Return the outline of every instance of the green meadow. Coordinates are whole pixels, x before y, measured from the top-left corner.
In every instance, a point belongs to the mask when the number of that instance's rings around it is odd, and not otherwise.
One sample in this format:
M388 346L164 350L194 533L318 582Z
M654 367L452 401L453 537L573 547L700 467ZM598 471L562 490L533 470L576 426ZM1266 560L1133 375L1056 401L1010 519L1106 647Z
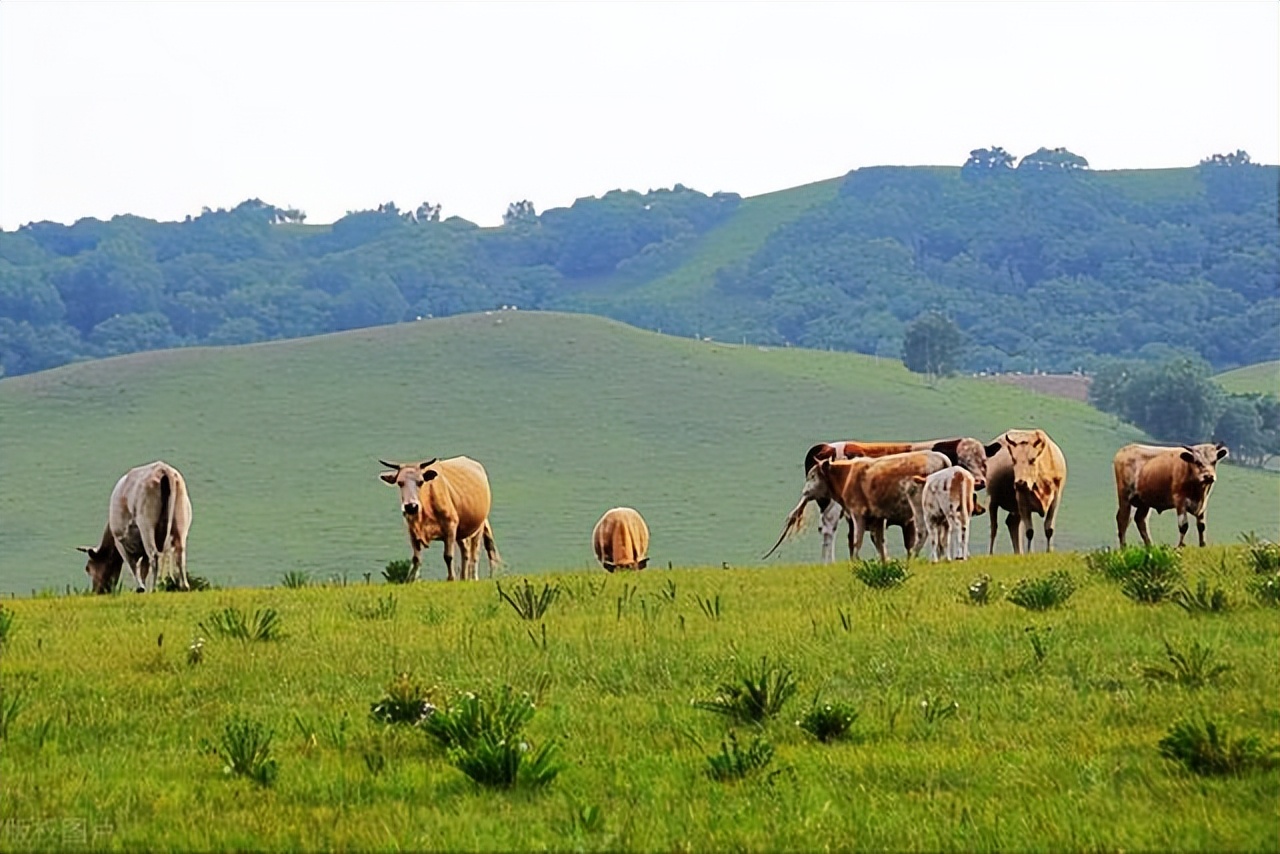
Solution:
M1270 361L1247 366L1219 374L1215 378L1227 391L1240 394L1253 393L1269 394L1280 396L1280 361Z
M970 435L987 440L1012 427L1043 427L1064 449L1070 470L1055 542L1066 551L1113 543L1115 506L1111 458L1118 447L1144 438L1137 430L1085 405L972 378L952 378L932 386L894 360L850 354L736 345L663 336L592 316L507 311L387 326L325 336L229 348L162 351L83 363L0 382L0 593L86 586L82 558L73 547L97 542L105 523L107 498L116 479L131 466L161 457L186 475L194 508L189 570L224 586L274 585L287 571L306 572L315 580L377 578L388 560L409 556L395 493L378 479L378 459L411 460L467 454L487 466L494 493L492 519L506 574L595 569L588 537L602 511L619 504L635 506L651 524L653 566L758 566L800 493L804 452L813 442L846 438L893 439ZM1280 534L1280 474L1224 465L1209 510L1209 540L1228 544L1250 531L1273 540ZM820 548L811 531L785 544L769 565L816 560ZM1167 514L1151 521L1158 542L1176 541L1175 521ZM424 577L444 577L438 543L424 554ZM975 551L987 551L987 520L975 520ZM1002 525L996 552L1010 551Z
M1280 729L1277 611L1254 600L1243 546L1185 551L1183 577L1223 593L1229 611L1193 616L1171 603L1135 604L1073 554L982 557L961 565L914 563L904 584L880 591L861 584L846 565L663 569L623 575L551 573L533 579L561 590L538 620L523 620L496 590L514 591L516 579L398 587L361 581L300 589L245 588L174 594L22 598L2 603L8 624L0 650L0 851L117 850L1009 851L1275 851L1280 775L1274 768L1203 778L1160 754L1160 741L1181 722L1224 727L1230 744L1254 738L1273 749ZM559 773L544 787L483 788L454 767L447 752L415 726L376 722L369 713L401 672L442 710L470 691L491 699L504 685L529 694L536 708L521 735L533 752L552 744ZM793 678L796 693L762 723L739 722L697 707L762 662ZM229 721L261 726L276 773L268 786L232 773L219 751ZM1021 580L1066 571L1077 589L1060 608L1029 612L1002 597ZM211 632L216 612L277 612L279 639L246 642ZM814 704L843 704L856 715L845 738L823 744L796 725ZM771 746L769 760L737 780L713 780L708 759L730 749L730 732L739 746ZM1185 679L1162 681L1147 670L1174 672L1169 652L1193 657L1198 648L1209 657ZM965 591L979 572L991 575L991 603L974 605Z

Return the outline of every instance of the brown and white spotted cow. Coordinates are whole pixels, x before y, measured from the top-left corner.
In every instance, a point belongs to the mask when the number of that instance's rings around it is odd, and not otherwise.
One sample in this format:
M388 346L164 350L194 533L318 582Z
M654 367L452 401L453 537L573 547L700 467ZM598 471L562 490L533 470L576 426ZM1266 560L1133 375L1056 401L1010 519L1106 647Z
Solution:
M1209 495L1216 478L1216 464L1230 453L1224 444L1205 443L1193 446L1168 447L1133 444L1120 448L1113 462L1118 497L1117 526L1120 546L1124 548L1131 510L1135 523L1145 545L1151 546L1147 523L1148 512L1153 509L1158 513L1171 509L1177 513L1179 536L1177 547L1182 547L1189 528L1188 515L1194 516L1197 523L1199 546L1205 546L1206 514Z
M594 527L592 535L593 550L597 559L606 571L612 572L616 569L639 570L646 568L648 563L649 529L640 513L629 507L614 507L603 514Z
M821 460L846 460L864 457L878 457L915 451L933 451L945 455L952 465L958 465L969 471L977 481L985 482L988 456L1000 450L998 445L985 446L976 439L964 437L906 442L869 442L850 440L816 444L807 451L804 462L806 475ZM834 563L834 539L843 513L838 503L819 491L811 500L818 506L822 539L822 562ZM854 555L862 545L858 527L850 517L848 524L848 537L850 556Z
M982 509L974 500L975 489L983 487L968 470L958 466L951 466L926 477L917 475L912 479L919 485L921 513L925 540L932 545L931 561L937 562L940 558L962 560L968 559L971 516L982 514Z
M820 495L829 496L856 525L851 545L851 558L857 559L864 531L869 531L881 560L887 560L885 541L885 525L896 525L902 529L904 545L909 555L919 553L921 542L917 536L918 520L921 514L919 490L913 480L916 475L925 476L949 467L950 462L944 454L932 451L915 451L878 457L860 457L848 460L822 459L809 470L800 500L788 516L779 540L764 557L768 558L788 536L800 529L806 504Z
M94 593L106 593L112 590L120 576L122 567L127 563L134 578L137 591L155 590L160 572L160 559L165 552L172 554L180 589L189 590L189 581L186 569L186 541L192 518L191 506L184 478L174 467L160 460L128 470L117 482L109 498L108 519L98 547L77 547L89 556L85 567Z
M419 463L401 464L378 460L391 470L380 475L381 480L399 489L401 508L407 527L412 550L412 579L417 580L420 566L420 552L433 540L443 540L447 581L455 580L454 555L456 547L462 560L459 574L463 580L475 579L481 542L485 548L491 574L495 564L500 562L488 517L491 504L491 494L486 471L480 463L464 456L443 460L433 459Z

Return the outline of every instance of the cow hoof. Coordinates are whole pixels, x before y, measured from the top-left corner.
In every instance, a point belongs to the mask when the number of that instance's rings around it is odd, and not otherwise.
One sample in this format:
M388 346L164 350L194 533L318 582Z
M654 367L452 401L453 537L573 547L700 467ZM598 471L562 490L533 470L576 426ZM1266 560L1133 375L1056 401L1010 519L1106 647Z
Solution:
M146 592L146 588L144 586L140 586L136 588L136 593L144 593Z

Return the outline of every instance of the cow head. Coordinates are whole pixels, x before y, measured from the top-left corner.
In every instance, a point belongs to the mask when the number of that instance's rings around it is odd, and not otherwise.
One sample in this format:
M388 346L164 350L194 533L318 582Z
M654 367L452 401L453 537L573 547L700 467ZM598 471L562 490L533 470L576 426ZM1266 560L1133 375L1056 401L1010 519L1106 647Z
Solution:
M114 545L97 548L89 547L76 547L88 556L85 571L89 578L92 591L96 594L110 593L115 587L120 577L123 561Z
M382 473L379 478L386 483L398 487L400 491L402 513L407 516L416 516L420 509L421 487L438 476L438 472L429 468L439 459L433 459L419 463L404 464L390 463L383 460L379 460L384 466L395 470Z
M960 466L972 474L975 479L975 489L981 489L985 487L987 472L987 457L998 451L999 445L995 446L996 451L992 451L976 439L962 437L956 445L956 464Z
M1037 463L1047 448L1046 438L1041 431L1010 431L1005 434L1002 441L1011 458L1015 490L1035 493L1039 487L1039 478L1037 474Z
M1182 446L1181 459L1190 468L1189 479L1206 487L1214 483L1216 476L1216 466L1217 462L1228 455L1229 451L1227 447L1221 443L1213 444L1206 443L1193 446Z

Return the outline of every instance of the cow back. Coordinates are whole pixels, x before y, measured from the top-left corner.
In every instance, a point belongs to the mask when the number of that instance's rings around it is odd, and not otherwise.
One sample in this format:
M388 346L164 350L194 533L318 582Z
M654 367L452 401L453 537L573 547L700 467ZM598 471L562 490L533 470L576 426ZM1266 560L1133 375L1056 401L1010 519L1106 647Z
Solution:
M429 468L438 472L438 476L424 484L420 490L422 513L431 512L438 515L456 514L458 539L465 539L481 529L488 517L491 507L491 492L486 470L480 463L468 457L460 456L435 462Z
M888 523L901 525L912 521L915 516L911 498L916 487L912 478L919 475L925 477L950 466L950 461L943 454L931 451L911 451L868 460L853 480L853 489L848 491L851 501L845 505L849 511L885 519Z
M633 569L643 568L647 563L647 554L650 534L647 525L639 512L629 507L616 507L607 511L596 524L592 534L593 549L597 558L606 569L622 568Z

